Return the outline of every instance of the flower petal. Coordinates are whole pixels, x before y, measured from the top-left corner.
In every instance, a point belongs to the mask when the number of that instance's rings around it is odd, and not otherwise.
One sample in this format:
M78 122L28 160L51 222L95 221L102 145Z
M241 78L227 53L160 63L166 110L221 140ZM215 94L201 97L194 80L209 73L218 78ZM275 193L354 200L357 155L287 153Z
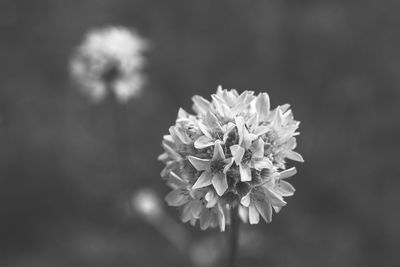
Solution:
M289 183L283 180L280 180L279 183L276 184L274 190L276 190L280 194L285 197L288 196L292 196L294 194L295 190L295 188Z
M239 214L239 216L245 224L246 223L248 222L248 208L246 208L240 205L238 210Z
M253 142L250 148L250 149L252 153L252 158L256 158L260 159L264 157L264 141L260 138L257 139L257 140Z
M160 154L157 158L157 160L164 162L167 160L168 160L169 157L167 153L163 152L165 153Z
M182 189L175 189L167 194L165 198L165 200L168 204L170 206L176 206L174 207L180 206L188 202L189 200L189 196L186 194L184 194L184 190Z
M290 107L290 104L286 104L288 103L282 105L281 104L280 109L282 113L286 113Z
M288 138L290 139L286 141L286 146L292 150L294 150L296 148L297 144L296 138L292 137L290 138ZM293 133L294 136L297 133ZM299 134L298 132L297 135Z
M279 173L279 179L284 179L292 176L296 174L297 172L296 168L294 167L291 168L286 170L285 170Z
M276 211L274 212L279 213L282 208L283 207L273 206L271 207Z
M215 173L212 179L212 183L216 191L219 196L222 196L227 189L228 188L227 179L226 175L222 173Z
M260 116L261 121L262 120L265 120L267 117L270 111L270 102L269 95L266 93L262 93L257 96L256 104L256 108L257 112Z
M164 135L163 137L163 141L164 141L171 144L172 143L174 142L172 136L170 135Z
M214 145L214 140L210 138L205 135L201 136L194 142L194 147L197 149L201 149L209 147L213 145Z
M212 94L214 95L211 95L212 101L213 104L217 113L221 115L224 115L224 111L223 106L225 105L224 103L225 101L217 95L216 94Z
M173 172L172 171L169 173L168 182L169 183L181 188L186 186L187 184L187 182L185 181L180 177Z
M201 201L193 201L192 207L191 210L193 218L199 219L200 217L200 216L203 206Z
M223 129L224 134L223 139L224 144L228 138L231 131L236 127L234 123L230 122L227 122L229 123L225 125L224 124Z
M203 210L200 217L200 228L203 230L207 229L210 223L210 211L208 210Z
M183 108L179 108L178 113L178 118L177 116L178 121L180 119L185 119L189 117L189 115Z
M186 144L186 145L191 143L192 141L189 137L184 131L182 128L178 127L174 127L173 129L174 133L179 139L182 143Z
M222 141L218 140L215 142L213 155L212 159L213 161L218 160L225 160L225 156L220 142Z
M249 118L246 122L246 123L250 128L251 129L253 130L257 128L259 124L259 116L256 112L254 115Z
M259 126L259 128L258 126L254 132L255 135L258 136L262 135L270 131L271 129L271 127L269 126Z
M210 168L210 159L201 159L196 157L190 156L189 155L188 159L192 165L197 169L195 170L202 171L209 170Z
M233 164L234 160L231 156L231 158L225 160L226 165L225 166L223 170L223 173L226 174L227 172L231 167Z
M207 202L210 202L213 198L214 200L215 195L213 191L208 191L204 197Z
M235 122L238 130L239 140L239 145L246 149L250 147L252 140L256 139L255 138L255 135L249 133L246 127L243 117L239 116L240 117L235 117Z
M248 207L249 207L250 203L250 191L247 195L243 196L240 202L243 206Z
M285 153L286 157L292 160L300 162L304 162L304 160L302 156L298 153L294 151L293 151L290 150Z
M181 216L181 220L184 222L188 222L189 221L193 218L192 213L192 203L194 202L190 202L186 204L185 205L182 210Z
M164 142L163 141L162 145L167 154L173 159L176 160L182 159L181 158L180 154L179 154L168 145Z
M249 223L252 224L258 224L259 222L259 214L254 204L251 204L249 207Z
M252 165L255 169L259 170L267 168L270 169L274 168L273 167L273 165L269 158L265 157L264 158L257 160L252 160Z
M216 116L210 111L209 110L206 114L205 119L205 121L204 121L207 127L214 130L221 130L221 126Z
M226 104L222 104L221 107L221 111L223 116L227 119L231 119L233 118L235 114L232 111Z
M205 187L211 184L212 182L212 176L211 172L207 171L204 171L199 177L193 186L192 189L196 189Z
M211 110L212 107L210 102L204 98L198 95L196 95L192 97L193 105L193 109L199 113L203 114L210 110Z
M167 177L168 178L169 173L179 167L178 165L179 165L177 161L168 161L165 166L161 173L160 173L163 178Z
M219 215L217 211L216 212L217 208L213 208L215 209L211 209L210 212L209 223L209 227L214 228L218 226L219 222Z
M287 204L283 199L283 198L273 191L269 189L264 187L264 191L266 198L265 198L267 202L268 202L273 206L282 207L286 205Z
M203 134L209 138L212 139L212 136L210 132L211 129L207 129L209 128L201 122L199 121L198 120L197 125Z
M249 166L242 164L240 164L239 167L240 173L240 177L242 182L251 181L252 179L251 174L251 170Z
M236 103L236 104L232 109L235 114L238 114L246 107L252 102L255 97L253 96L254 92L250 91L245 91L237 98Z
M206 205L207 208L211 208L215 206L217 204L218 198L216 194L213 191L209 191L205 196L205 198L208 203Z
M238 145L231 145L230 148L232 155L235 161L236 165L239 165L241 162L243 158L245 151L245 149Z
M256 201L255 204L255 206L257 210L264 220L268 223L272 221L272 208L270 204L264 201Z
M220 86L219 86L217 90L217 96L218 96L225 101L224 102L230 107L233 107L237 101L236 100L239 95L235 89L230 90L224 89Z

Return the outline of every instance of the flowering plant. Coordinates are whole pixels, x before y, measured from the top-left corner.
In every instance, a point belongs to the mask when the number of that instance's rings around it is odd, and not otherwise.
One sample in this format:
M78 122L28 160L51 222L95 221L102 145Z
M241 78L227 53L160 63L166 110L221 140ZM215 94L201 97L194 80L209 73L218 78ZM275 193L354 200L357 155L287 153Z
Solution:
M194 226L199 219L201 229L219 226L221 231L225 231L225 226L230 223L231 213L238 212L242 220L251 224L257 224L261 216L267 223L272 221L272 210L278 213L285 204L284 197L293 195L295 189L285 179L297 173L295 167L287 168L286 159L303 162L302 156L293 150L296 146L296 138L299 122L294 120L289 104L281 105L271 111L268 93L261 93L256 96L253 91L245 91L240 94L235 90L227 90L219 87L216 93L211 96L211 102L197 95L192 98L195 115L190 114L180 108L175 125L169 127L169 134L164 136L162 144L165 151L158 159L166 164L160 175L172 189L165 198L169 205L178 207L183 222L189 222Z
M123 27L111 27L111 26L90 31L86 36L83 42L77 49L71 60L70 67L71 74L83 92L87 94L92 100L97 101L104 99L107 94L112 94L120 101L125 102L135 96L139 93L144 83L144 77L141 72L145 62L143 53L147 48L149 43L135 32Z

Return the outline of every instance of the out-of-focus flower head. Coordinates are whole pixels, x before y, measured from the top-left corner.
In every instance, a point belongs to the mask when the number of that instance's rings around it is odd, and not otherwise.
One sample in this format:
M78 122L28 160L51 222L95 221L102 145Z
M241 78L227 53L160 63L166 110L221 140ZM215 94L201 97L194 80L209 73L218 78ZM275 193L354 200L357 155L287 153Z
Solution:
M128 29L123 27L114 27L110 26L105 28L95 29L89 32L82 43L76 50L70 62L70 69L71 75L82 91L86 94L94 101L100 101L105 98L107 94L113 94L118 101L125 102L134 97L140 92L145 80L143 76L142 71L145 61L143 53L148 47L148 43L134 31Z
M162 144L165 152L158 157L166 165L160 175L173 190L166 195L167 204L178 207L183 222L189 222L194 226L199 219L201 230L219 225L222 232L230 222L230 213L237 209L242 220L251 224L257 224L261 217L267 222L271 222L273 208L277 213L286 203L283 198L294 194L295 189L285 179L297 173L295 167L287 168L287 159L302 162L302 156L295 151L297 130L299 122L294 120L290 106L286 104L271 110L268 93L262 93L255 95L253 91L245 91L240 94L235 90L227 90L219 87L210 102L197 94L192 98L195 115L190 114L180 108L175 125L169 127L169 134L164 136Z
M133 207L135 212L142 216L147 220L155 220L159 219L162 215L161 204L162 204L160 199L159 198L156 193L149 189L141 189L134 194L131 201L132 207Z

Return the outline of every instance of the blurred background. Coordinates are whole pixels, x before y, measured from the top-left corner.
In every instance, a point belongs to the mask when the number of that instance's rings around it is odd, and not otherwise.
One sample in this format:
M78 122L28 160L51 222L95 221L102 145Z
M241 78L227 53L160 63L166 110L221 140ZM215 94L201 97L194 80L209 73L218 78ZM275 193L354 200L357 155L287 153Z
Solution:
M307 162L295 165L299 173L290 180L297 191L279 215L274 215L272 223L243 228L238 266L400 266L398 251L400 247L399 180L400 90L400 21L398 1L348 0L337 1L233 0L172 1L140 0L98 0L76 1L47 0L25 1L0 0L0 266L190 266L190 260L150 224L134 213L128 204L132 194L143 187L152 188L162 199L168 189L158 175L163 166L156 158L162 151L160 144L163 135L174 122L180 106L190 111L192 95L198 94L208 98L220 83L226 88L249 89L269 92L273 107L290 102L296 119L301 121L298 150ZM88 30L108 25L121 25L134 28L151 43L146 70L147 82L140 97L124 105L123 153L127 162L124 175L119 171L113 116L107 103L93 104L72 85L68 73L69 58ZM191 244L204 244L193 264L209 266L200 260L211 257L207 249L216 244L206 238L223 238L218 230L201 231L188 225L180 224L175 210L163 204L163 208L191 239Z

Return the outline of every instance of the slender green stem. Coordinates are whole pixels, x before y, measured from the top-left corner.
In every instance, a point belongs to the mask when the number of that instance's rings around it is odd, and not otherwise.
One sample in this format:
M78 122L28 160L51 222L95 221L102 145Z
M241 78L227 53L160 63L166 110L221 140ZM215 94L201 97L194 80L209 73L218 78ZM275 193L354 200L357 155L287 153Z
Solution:
M237 257L239 236L239 228L240 222L238 214L238 207L236 207L232 210L231 215L231 222L229 240L229 250L228 267L235 267Z

